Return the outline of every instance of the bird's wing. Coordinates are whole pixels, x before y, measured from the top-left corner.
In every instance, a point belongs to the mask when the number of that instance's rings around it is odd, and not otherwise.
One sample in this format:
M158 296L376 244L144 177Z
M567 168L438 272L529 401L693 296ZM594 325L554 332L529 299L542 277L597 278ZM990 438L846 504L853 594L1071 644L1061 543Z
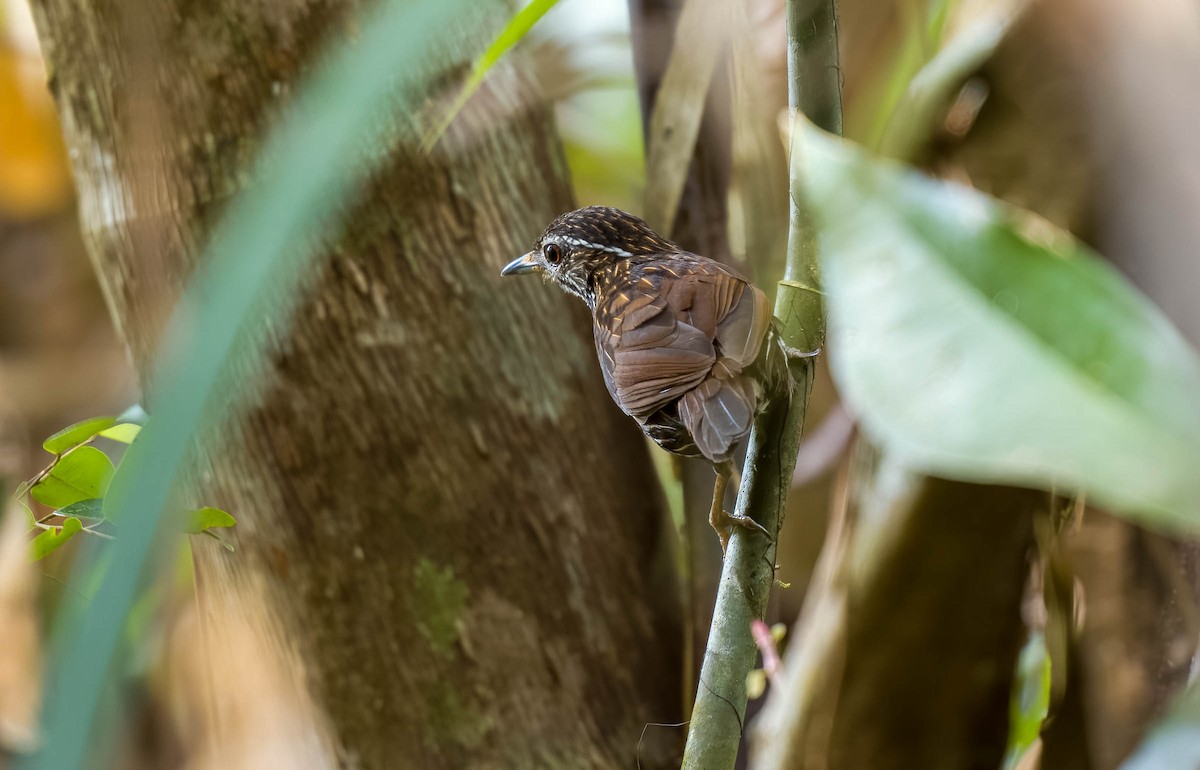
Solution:
M749 433L757 406L757 392L753 380L741 372L758 357L771 322L770 308L764 293L731 269L718 263L705 260L697 262L691 272L664 286L664 293L677 315L706 333L713 341L717 358L707 377L696 387L688 390L679 401L678 414L702 454L714 461L728 459L735 444Z
M770 306L764 293L731 268L720 263L697 259L685 272L676 267L662 266L661 270L668 271L672 277L663 279L661 291L676 317L701 330L713 340L717 356L734 372L744 369L757 358L771 322Z
M771 318L765 295L727 267L711 261L692 257L689 261L667 260L636 266L624 284L597 305L596 345L608 390L623 411L641 420L700 386L714 375L714 365L721 361L718 374L728 381L756 358ZM712 385L700 390L707 397L692 396L695 408L712 400L712 419L705 426L693 425L736 441L748 430L754 406L753 387L739 381L710 392ZM723 455L728 448L729 441L715 440L706 444Z
M670 305L658 275L632 275L625 285L609 294L596 309L595 340L601 366L608 389L614 400L625 413L642 421L706 379L716 359L712 336L681 318Z

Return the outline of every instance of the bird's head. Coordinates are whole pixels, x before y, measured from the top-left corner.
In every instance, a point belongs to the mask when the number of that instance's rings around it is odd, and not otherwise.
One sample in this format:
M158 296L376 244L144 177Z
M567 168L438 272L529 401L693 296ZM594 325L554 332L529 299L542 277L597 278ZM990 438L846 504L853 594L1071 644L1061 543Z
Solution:
M616 208L592 206L565 213L554 220L536 242L533 250L511 262L502 269L501 276L540 271L567 292L580 297L591 307L595 306L597 280L604 272L648 256L674 250L675 246L657 234L641 219Z

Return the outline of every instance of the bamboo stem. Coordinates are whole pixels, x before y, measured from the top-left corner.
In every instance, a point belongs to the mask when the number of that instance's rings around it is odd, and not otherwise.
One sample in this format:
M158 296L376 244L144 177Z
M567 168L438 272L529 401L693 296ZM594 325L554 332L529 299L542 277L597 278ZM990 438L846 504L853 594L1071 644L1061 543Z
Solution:
M742 737L747 699L746 678L755 663L756 650L750 629L752 621L763 617L774 576L775 544L752 532L736 527L726 555L683 762L685 770L723 770L734 766ZM750 440L735 512L749 516L777 535L782 522L813 378L815 358L797 360L792 367L796 384L791 400L775 402L757 419ZM836 0L821 0L803 13L798 0L788 0L788 34L789 108L802 110L824 129L841 132L840 72L837 55ZM798 193L799 158L791 156L791 201L787 268L777 292L776 311L785 343L801 350L817 350L823 343L825 330L815 234Z

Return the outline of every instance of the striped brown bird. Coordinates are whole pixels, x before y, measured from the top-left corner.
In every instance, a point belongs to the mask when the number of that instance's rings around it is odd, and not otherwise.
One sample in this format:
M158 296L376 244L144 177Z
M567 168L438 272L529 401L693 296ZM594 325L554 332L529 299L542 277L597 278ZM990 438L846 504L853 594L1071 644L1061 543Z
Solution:
M541 272L565 291L582 299L592 312L596 348L607 389L621 410L635 419L650 438L672 454L706 458L718 473L709 520L726 548L733 524L766 531L749 517L732 515L723 510L724 491L733 470L734 447L749 434L755 416L770 399L791 396L786 348L777 332L765 294L739 273L722 263L684 251L652 230L641 219L614 208L592 206L566 213L552 222L530 252L505 265L500 275Z

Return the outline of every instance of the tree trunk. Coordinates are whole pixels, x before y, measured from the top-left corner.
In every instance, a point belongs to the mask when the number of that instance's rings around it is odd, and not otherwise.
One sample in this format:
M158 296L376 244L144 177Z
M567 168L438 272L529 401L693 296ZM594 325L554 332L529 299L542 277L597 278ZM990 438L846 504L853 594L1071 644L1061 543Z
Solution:
M547 113L511 66L500 65L474 103L508 109L502 122L469 109L432 157L401 149L377 172L267 369L263 386L204 471L206 501L225 506L238 518L236 553L195 543L215 708L205 718L210 766L295 766L412 767L602 767L667 765L675 747L650 731L639 741L645 722L675 722L679 713L678 608L657 488L641 437L606 397L581 308L538 282L500 282L497 269L571 202L564 164ZM38 0L34 8L78 183L84 231L111 308L145 383L165 308L177 294L220 208L244 180L260 137L326 40L352 35L357 16L349 0L118 4L100 0ZM429 65L428 83L455 84L486 35L459 29ZM509 5L491 1L480 12L496 30Z
M1046 493L1004 487L977 485L917 475L862 441L851 457L850 480L830 531L801 618L791 635L781 687L773 691L762 718L756 725L753 768L764 770L797 770L804 768L903 770L908 768L989 770L1003 766L1012 682L1023 633L1020 609L1033 539L1034 513L1045 506Z

